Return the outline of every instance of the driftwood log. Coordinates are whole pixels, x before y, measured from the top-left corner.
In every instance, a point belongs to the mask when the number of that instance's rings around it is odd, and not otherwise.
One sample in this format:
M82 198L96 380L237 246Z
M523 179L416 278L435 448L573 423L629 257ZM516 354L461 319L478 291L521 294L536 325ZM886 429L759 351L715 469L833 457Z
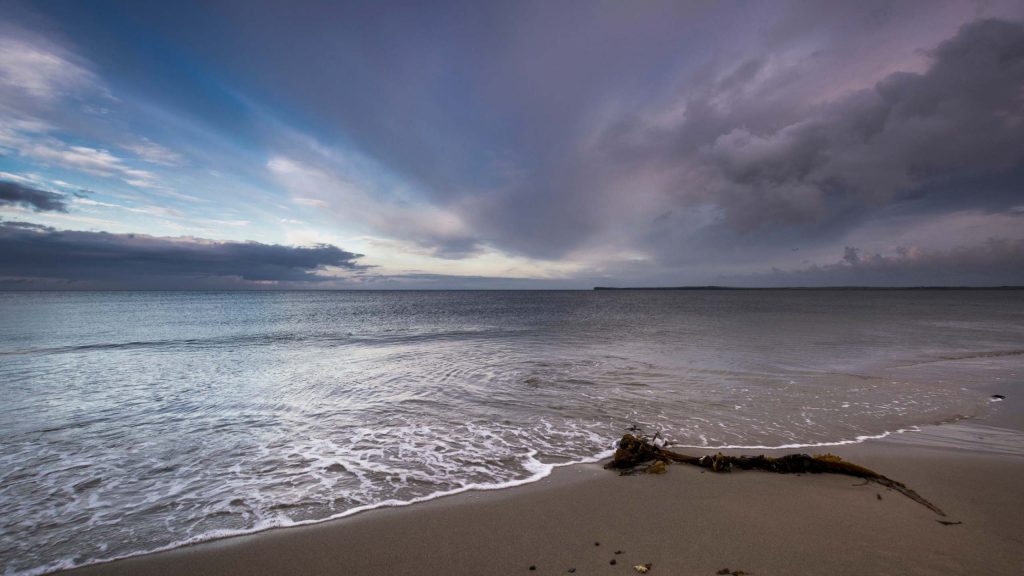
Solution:
M946 516L942 510L903 484L864 467L843 460L839 457L831 454L811 456L807 454L791 454L779 457L758 456L731 456L718 453L712 456L692 456L678 453L667 449L657 441L657 434L652 438L645 436L636 436L627 433L621 438L612 459L604 468L620 470L622 474L631 474L639 471L653 473L664 473L664 466L669 463L680 463L693 465L709 469L715 472L728 472L735 468L746 470L760 470L778 473L832 473L856 477L892 489L925 506L940 516Z

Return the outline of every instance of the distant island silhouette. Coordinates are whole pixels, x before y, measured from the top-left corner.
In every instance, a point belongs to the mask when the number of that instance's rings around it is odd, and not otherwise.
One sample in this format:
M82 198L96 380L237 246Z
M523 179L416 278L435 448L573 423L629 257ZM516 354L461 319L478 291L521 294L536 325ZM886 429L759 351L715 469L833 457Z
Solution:
M689 291L728 290L741 291L764 290L798 290L803 291L826 290L884 290L888 291L899 290L1024 290L1024 286L1011 285L999 286L919 286L897 287L859 286L788 287L742 287L710 285L700 286L645 287L619 287L597 286L592 290L639 290L662 291Z

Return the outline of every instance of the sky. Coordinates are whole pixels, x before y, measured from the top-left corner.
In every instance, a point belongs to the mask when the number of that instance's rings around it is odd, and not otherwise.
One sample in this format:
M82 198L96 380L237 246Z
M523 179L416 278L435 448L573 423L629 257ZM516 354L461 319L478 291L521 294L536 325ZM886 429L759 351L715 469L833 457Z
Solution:
M551 288L701 285L768 286L1024 285L1024 2L581 2L263 2L259 0L183 2L60 0L29 2L0 0L0 289Z

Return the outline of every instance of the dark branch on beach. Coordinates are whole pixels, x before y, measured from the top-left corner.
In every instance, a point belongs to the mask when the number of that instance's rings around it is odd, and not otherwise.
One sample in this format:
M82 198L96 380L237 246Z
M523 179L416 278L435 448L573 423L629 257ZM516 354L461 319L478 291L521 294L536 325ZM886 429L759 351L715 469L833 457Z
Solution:
M604 468L620 470L622 474L630 474L638 472L663 473L668 463L684 463L710 469L715 472L729 472L735 467L744 470L760 470L778 473L830 473L852 476L890 488L927 507L940 516L946 516L942 510L903 484L867 468L843 460L839 457L831 454L811 456L807 454L791 454L779 457L758 456L728 456L720 452L712 456L705 455L699 457L681 454L667 449L657 444L658 433L654 437L638 436L627 433L620 440L612 459Z

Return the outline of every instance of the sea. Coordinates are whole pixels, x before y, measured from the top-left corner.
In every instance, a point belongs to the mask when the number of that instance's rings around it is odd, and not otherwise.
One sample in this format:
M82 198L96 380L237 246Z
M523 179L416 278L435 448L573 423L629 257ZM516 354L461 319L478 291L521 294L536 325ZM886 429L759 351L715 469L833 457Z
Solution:
M1024 374L1024 290L618 290L608 291L0 292L0 574L35 574L165 549L216 538L321 521L384 506L407 505L462 491L498 489L539 480L558 467L599 460L607 456L626 428L636 426L669 439L677 449L722 447L787 448L811 453L938 423L952 423L985 413L995 395L1021 391Z

